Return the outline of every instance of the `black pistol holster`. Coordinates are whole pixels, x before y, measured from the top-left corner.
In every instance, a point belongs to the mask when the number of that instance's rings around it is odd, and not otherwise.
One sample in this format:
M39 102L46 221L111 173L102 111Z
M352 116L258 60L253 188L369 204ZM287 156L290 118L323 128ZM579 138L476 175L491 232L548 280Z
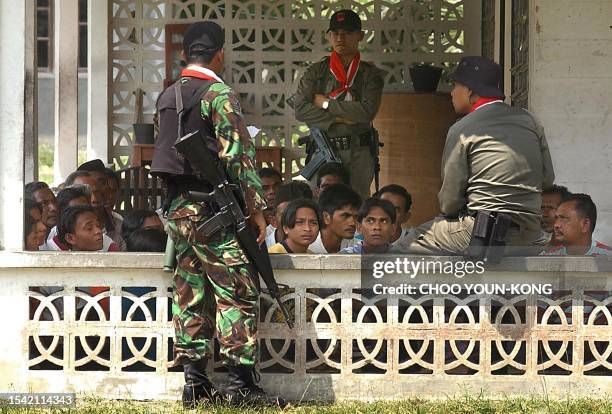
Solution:
M478 261L486 261L492 263L499 263L503 257L508 231L512 224L511 216L505 213L480 210L476 213L474 225L469 245L465 256L467 260Z

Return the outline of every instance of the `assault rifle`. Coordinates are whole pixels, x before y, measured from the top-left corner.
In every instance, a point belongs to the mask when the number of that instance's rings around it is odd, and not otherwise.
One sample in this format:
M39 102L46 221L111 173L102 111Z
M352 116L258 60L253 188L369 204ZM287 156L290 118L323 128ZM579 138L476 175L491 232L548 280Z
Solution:
M380 185L380 163L379 154L380 150L384 145L384 143L381 143L379 139L379 134L377 130L372 126L371 128L370 151L374 161L374 171L375 187L375 191L378 192Z
M198 226L197 230L205 235L210 235L225 228L235 228L238 241L250 261L267 286L270 296L275 299L282 313L289 328L293 328L294 322L281 300L280 296L279 287L274 277L271 262L265 244L260 247L243 211L244 203L239 186L230 183L225 171L220 167L206 146L198 129L178 139L175 144L175 148L184 158L188 160L194 170L198 172L203 180L212 185L215 189L210 193L188 191L188 197L195 202L206 202L217 207L218 212ZM259 288L259 275L252 275L254 284Z
M321 130L313 127L314 128L310 128L310 135L299 138L297 143L300 145L306 145L306 150L308 154L305 166L301 172L301 174L306 180L310 181L320 167L324 164L330 162L334 162L341 163L340 158L336 155L327 138ZM314 146L314 150L310 151L308 150Z

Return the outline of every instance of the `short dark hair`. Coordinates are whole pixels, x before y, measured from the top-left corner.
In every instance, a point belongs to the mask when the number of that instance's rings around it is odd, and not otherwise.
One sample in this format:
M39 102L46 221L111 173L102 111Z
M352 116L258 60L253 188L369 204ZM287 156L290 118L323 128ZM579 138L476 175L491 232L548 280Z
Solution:
M72 185L64 188L58 192L56 198L60 216L64 210L68 207L70 202L75 199L80 197L84 197L90 200L91 193L91 189L86 185Z
M332 217L335 211L347 205L349 205L358 210L361 205L361 198L357 192L356 192L347 185L343 184L336 184L329 187L324 191L322 193L319 198L319 205L322 212L327 212Z
M283 213L281 220L281 227L287 227L291 229L295 227L296 216L298 209L303 208L308 208L312 209L315 213L320 226L322 221L321 216L318 205L312 200L301 198L303 199L299 199L291 201Z
M274 209L276 209L281 203L286 202L290 202L294 200L301 199L312 199L313 195L310 187L307 183L300 181L291 181L280 185L276 192Z
M381 188L375 195L375 197L379 198L385 193L391 193L403 197L405 201L405 211L411 210L412 202L412 198L410 194L403 186L396 184L390 184Z
M93 178L93 177L89 171L83 170L77 170L69 174L64 183L65 186L69 186L73 185L76 178L81 177L89 177Z
M157 216L157 213L153 211L144 209L139 209L137 210L133 210L126 214L122 221L121 231L123 239L127 241L130 238L131 234L138 230L142 229L144 222L147 218Z
M120 184L120 178L118 174L113 170L109 168L105 168L105 172L108 179L110 179L114 180L117 184L118 188Z
M590 230L592 235L595 228L597 219L597 211L596 206L590 196L586 194L576 193L572 194L562 201L564 203L570 202L574 202L575 209L582 218L586 218L590 220Z
M79 216L85 213L90 212L97 216L94 210L91 206L72 206L66 208L61 214L59 219L58 232L58 236L61 242L65 244L69 245L65 238L66 234L74 233L77 220Z
M148 228L146 229L139 229L130 234L130 237L126 239L127 252L165 252L167 237L166 233L154 228Z
M371 209L376 207L380 208L391 218L391 222L394 223L396 222L396 212L395 208L392 203L387 200L381 199L377 197L371 197L364 201L363 205L360 207L358 215L358 221L361 223L367 216Z
M37 208L42 216L42 208L41 204L27 198L24 201L24 240L27 239L28 234L32 231L32 228L35 223L31 215L31 209Z
M34 197L34 193L39 190L42 189L49 189L49 187L47 183L40 181L36 181L38 182L31 182L26 184L25 187L24 192L25 198L31 200L31 201L35 201Z
M281 173L277 170L273 168L268 167L264 167L258 170L258 176L261 178L276 177L281 181L282 181L282 177Z
M572 194L568 189L567 187L554 184L544 189L543 188L542 195L549 194L558 194L560 197L562 202L569 198Z
M346 167L343 164L335 162L331 162L325 164L318 169L317 174L317 187L320 187L321 183L323 177L327 175L332 175L339 176L343 184L350 185L350 174Z

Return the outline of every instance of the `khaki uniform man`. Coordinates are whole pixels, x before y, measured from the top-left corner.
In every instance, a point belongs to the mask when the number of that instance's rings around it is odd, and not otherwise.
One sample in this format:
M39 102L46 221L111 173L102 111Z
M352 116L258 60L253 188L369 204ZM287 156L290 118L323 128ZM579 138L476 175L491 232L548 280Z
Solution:
M294 100L295 115L297 120L304 122L309 126L321 129L328 137L336 152L351 175L351 185L363 199L368 198L374 174L374 161L369 148L371 129L371 124L378 111L384 86L383 71L370 63L361 61L358 49L359 42L364 38L360 19L356 13L350 10L340 10L332 15L328 31L328 37L333 49L332 54L313 64L307 69L300 81Z
M397 247L399 251L420 254L463 254L469 245L476 213L481 210L506 213L513 219L507 244L515 246L527 246L540 244L541 193L543 189L552 185L554 178L553 166L543 128L528 111L503 103L503 93L500 88L501 72L499 65L483 57L463 57L456 71L450 77L453 81L452 100L456 113L467 115L453 125L448 132L442 158L442 187L438 195L441 215L417 228L414 237L407 238ZM507 249L507 253L517 254L525 249Z

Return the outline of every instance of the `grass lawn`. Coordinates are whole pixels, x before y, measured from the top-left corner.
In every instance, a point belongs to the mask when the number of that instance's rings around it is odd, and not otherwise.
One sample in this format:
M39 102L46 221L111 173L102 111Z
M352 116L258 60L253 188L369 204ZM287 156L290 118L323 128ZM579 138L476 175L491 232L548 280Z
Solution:
M205 412L223 414L246 413L323 413L335 414L364 413L412 413L416 414L435 413L445 414L508 413L531 413L570 414L612 413L612 399L594 399L586 398L557 401L549 401L541 397L527 398L511 398L496 400L485 399L477 396L465 396L441 401L430 401L414 399L401 401L365 403L361 402L345 402L332 404L320 403L308 403L290 406L283 411L277 408L235 408L227 406L218 406L204 405L197 411L183 410L179 402L156 402L112 401L89 398L77 399L77 409L58 409L9 408L0 405L0 413L33 413L37 412L60 413L87 413L96 414L133 413L184 413Z

